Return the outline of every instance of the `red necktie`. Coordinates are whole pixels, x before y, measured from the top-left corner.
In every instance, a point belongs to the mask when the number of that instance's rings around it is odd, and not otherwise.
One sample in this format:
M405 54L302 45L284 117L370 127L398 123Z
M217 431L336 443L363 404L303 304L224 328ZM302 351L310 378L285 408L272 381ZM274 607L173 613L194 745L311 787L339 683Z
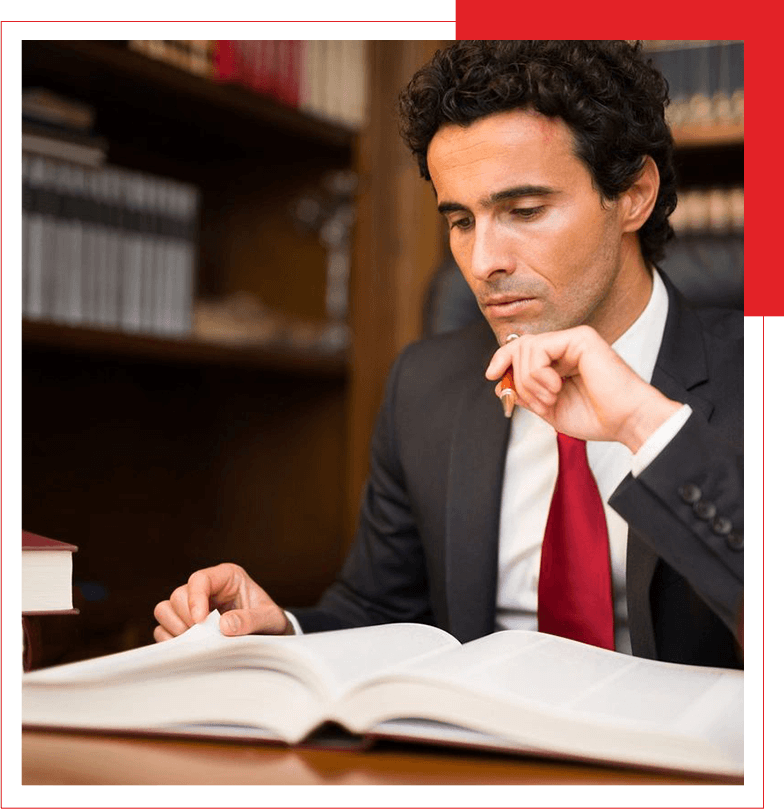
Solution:
M538 630L614 650L613 604L608 536L603 504L594 478L588 466L585 441L558 433L559 468L543 542L538 590Z

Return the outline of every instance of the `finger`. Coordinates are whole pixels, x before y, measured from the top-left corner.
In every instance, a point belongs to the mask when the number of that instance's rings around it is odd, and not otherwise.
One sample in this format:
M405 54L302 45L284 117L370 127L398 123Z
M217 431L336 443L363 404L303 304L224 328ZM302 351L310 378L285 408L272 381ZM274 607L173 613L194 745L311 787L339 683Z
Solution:
M155 642L161 642L172 639L174 636L159 625L154 628L153 635Z
M183 621L174 608L170 600L159 602L154 609L154 616L163 630L170 636L180 635L188 629L190 625Z
M532 372L532 376L547 390L554 394L558 394L563 386L563 381L560 375L550 364L536 369Z
M238 594L240 584L235 570L236 566L228 564L222 564L216 566L196 571L189 577L187 595L188 611L194 622L199 622L205 619L210 611L211 602L220 605L232 605Z
M269 634L277 635L294 633L285 614L278 606L271 602L269 606L253 609L240 609L228 611L221 616L220 623L221 632L226 635Z
M497 350L491 359L486 370L485 375L487 379L492 380L499 379L511 365L514 352L512 346L503 346Z
M172 593L169 599L173 612L187 628L193 626L196 622L192 616L189 604L189 585L187 584L179 587Z

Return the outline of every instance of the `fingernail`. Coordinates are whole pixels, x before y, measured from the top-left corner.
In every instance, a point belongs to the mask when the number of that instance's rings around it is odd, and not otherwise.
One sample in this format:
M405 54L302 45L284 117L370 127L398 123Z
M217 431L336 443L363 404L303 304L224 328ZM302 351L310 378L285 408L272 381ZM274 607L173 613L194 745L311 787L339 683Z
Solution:
M240 621L236 615L228 615L224 617L224 624L226 628L230 634L234 634L238 632L240 628Z

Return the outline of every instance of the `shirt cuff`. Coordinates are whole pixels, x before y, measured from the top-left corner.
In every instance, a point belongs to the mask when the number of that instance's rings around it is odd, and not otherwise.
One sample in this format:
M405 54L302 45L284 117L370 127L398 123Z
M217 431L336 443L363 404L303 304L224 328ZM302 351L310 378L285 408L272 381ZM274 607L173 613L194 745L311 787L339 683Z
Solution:
M631 472L634 477L638 477L669 443L681 429L692 413L692 408L685 404L680 408L654 431L636 453L631 456Z
M288 619L294 629L296 635L303 635L304 633L298 621L295 616L284 609L284 613Z

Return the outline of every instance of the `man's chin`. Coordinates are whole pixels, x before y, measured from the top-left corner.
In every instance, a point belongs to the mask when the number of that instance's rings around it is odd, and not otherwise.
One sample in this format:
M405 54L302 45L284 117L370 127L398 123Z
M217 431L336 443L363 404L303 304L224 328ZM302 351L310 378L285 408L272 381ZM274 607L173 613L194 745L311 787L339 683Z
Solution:
M489 324L494 333L499 345L503 345L512 338L521 336L525 334L536 334L548 330L538 323L526 322L515 323L510 321L494 322L488 319Z

